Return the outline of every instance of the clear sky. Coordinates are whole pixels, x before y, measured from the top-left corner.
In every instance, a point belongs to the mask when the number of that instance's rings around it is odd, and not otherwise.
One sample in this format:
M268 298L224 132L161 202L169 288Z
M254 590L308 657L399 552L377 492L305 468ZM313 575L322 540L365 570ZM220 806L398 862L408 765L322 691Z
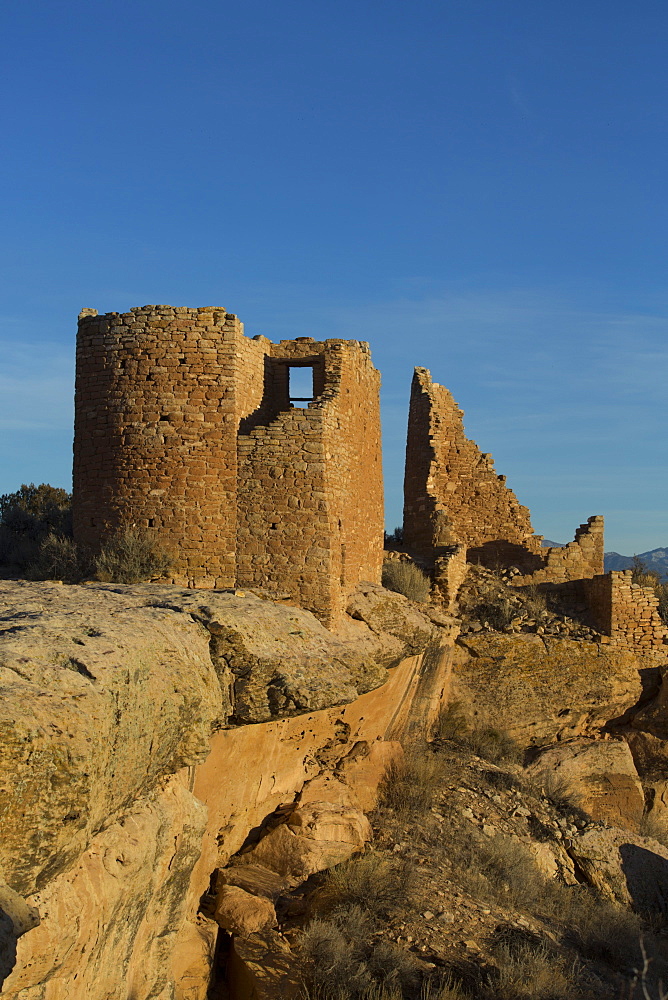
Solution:
M3 198L0 256L0 494L31 480L70 486L74 335L80 307L122 311L139 304L221 305L243 318L248 335L340 337L370 340L375 364L382 370L388 527L399 524L408 395L413 365L427 366L466 411L466 428L532 513L536 531L563 542L589 514L607 515L606 547L628 554L668 544L666 410L668 359L667 215L668 103L668 8L663 0L551 0L282 0L189 0L32 1L5 5L0 20L3 74L0 176Z

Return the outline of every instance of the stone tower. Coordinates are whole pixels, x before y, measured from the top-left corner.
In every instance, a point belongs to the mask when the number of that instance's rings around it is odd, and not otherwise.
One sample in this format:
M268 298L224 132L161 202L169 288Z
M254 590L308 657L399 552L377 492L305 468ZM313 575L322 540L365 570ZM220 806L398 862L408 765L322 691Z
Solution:
M306 337L274 344L263 336L247 338L237 317L220 308L145 306L123 314L83 310L79 317L75 413L74 476L74 530L76 540L95 548L122 525L134 525L150 531L173 554L173 583L202 588L254 587L299 602L332 627L342 614L347 596L362 579L379 583L383 556L383 514L378 377L366 343L334 339L321 342ZM292 390L297 378L307 389Z

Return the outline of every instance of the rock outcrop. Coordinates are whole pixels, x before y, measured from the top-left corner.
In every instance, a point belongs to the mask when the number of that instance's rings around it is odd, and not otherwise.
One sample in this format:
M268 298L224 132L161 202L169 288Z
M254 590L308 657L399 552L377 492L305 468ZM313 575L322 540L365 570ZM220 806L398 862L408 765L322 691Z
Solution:
M622 718L658 685L658 668L633 652L571 639L545 638L537 634L506 635L492 631L462 637L458 640L453 683L453 695L471 704L478 716L491 719L508 730L522 746L540 746L562 739L599 731L611 723Z
M668 893L668 849L653 839L631 835L626 832L615 828L587 830L572 841L569 852L589 883L611 899L640 913L659 914L664 912Z
M251 594L184 591L177 587L0 583L0 683L3 692L0 773L0 939L4 942L3 995L13 1000L205 1000L216 958L219 933L231 933L230 976L242 979L270 945L276 964L275 982L289 979L289 956L273 925L281 898L310 876L362 850L372 834L367 817L388 764L402 753L400 740L424 738L447 699L467 702L475 724L505 725L521 746L534 748L534 770L561 773L596 820L552 830L549 842L533 843L530 826L547 823L547 806L536 806L533 820L515 795L515 812L509 820L479 812L483 838L514 830L531 849L542 872L570 883L586 871L589 882L627 905L646 889L638 873L646 851L657 856L656 884L663 887L665 855L637 835L645 799L659 817L663 800L660 672L656 660L588 641L486 631L466 634L454 648L458 623L437 606L418 606L377 586L364 583L350 601L348 618L334 635L306 611ZM625 826L611 841L601 821ZM629 742L602 738L611 726Z
M579 738L550 747L541 752L528 769L529 773L545 780L547 788L570 799L595 820L638 832L644 814L645 802L643 788L628 745L622 740L602 740Z
M87 584L81 587L11 581L0 584L0 683L3 693L0 770L0 874L12 895L2 917L9 958L2 969L3 995L18 1000L128 1000L204 1000L215 949L217 923L198 907L213 875L278 808L292 815L291 837L308 847L302 867L312 870L363 845L369 831L361 810L370 806L386 763L400 748L396 740L412 726L428 727L444 696L451 664L452 620L440 615L438 625L402 597L365 586L371 608L381 605L393 631L383 632L377 616L369 626L359 608L335 636L306 611L251 595L199 592L155 585ZM336 802L322 801L322 789L338 789Z

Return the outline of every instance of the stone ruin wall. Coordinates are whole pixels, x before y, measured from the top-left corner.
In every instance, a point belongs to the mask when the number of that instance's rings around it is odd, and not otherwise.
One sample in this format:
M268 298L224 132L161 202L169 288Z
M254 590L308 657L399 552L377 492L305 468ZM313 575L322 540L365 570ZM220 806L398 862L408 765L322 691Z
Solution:
M328 614L334 619L344 612L344 598L363 580L378 582L382 567L383 509L378 372L372 366L367 344L333 339L320 344L306 337L272 346L272 353L268 360L270 392L265 395L265 411L249 421L248 432L239 434L239 514L237 542L237 583L242 586L255 586L298 594L300 602L324 620ZM293 363L312 368L315 398L307 407L282 408L288 392L288 370ZM271 577L267 568L279 565L280 570Z
M379 375L372 365L367 344L333 339L320 345L309 337L274 345L265 337L246 338L238 318L222 309L150 306L99 316L92 310L82 310L78 335L74 467L74 531L76 540L96 548L117 528L131 524L151 532L175 556L172 583L203 588L257 587L296 600L331 625L342 613L346 596L361 579L379 583L382 563L383 502L380 446ZM287 372L292 362L314 369L314 402L291 407Z
M562 547L548 547L540 550L541 564L530 573L512 578L515 586L548 583L560 584L575 580L588 579L604 572L604 518L598 514L589 518L585 524L581 524L577 530L573 541Z
M245 341L241 322L223 309L194 309L148 306L125 313L99 316L85 309L80 318L77 346L73 503L75 539L95 547L111 531L129 523L155 532L160 542L177 556L175 581L201 587L235 586L234 538L236 529L236 426L241 406L249 405L246 392L236 393L235 384L239 345ZM263 350L253 343L260 364Z
M439 547L461 543L467 547L469 560L492 564L505 561L520 561L531 566L540 564L540 538L533 533L529 510L518 502L514 494L505 484L505 477L496 474L491 455L483 453L464 433L463 414L446 388L433 382L428 369L416 367L412 383L408 429L404 491L404 546L422 561L431 565Z
M660 648L668 642L668 630L660 618L658 610L658 600L652 589L633 583L631 570L610 572L584 581L584 591L586 600L596 624L604 633L602 641L610 644L643 651Z
M646 650L663 646L667 632L658 614L658 601L651 590L632 584L628 573L604 574L604 517L594 516L578 527L573 541L562 547L541 548L542 537L533 534L529 512L505 485L505 477L496 475L490 455L482 453L464 434L463 414L446 388L432 382L428 369L416 368L412 386L407 443L404 518L404 549L433 572L433 594L451 608L464 574L465 560L491 566L516 566L520 572L511 579L514 586L536 585L565 591L575 585L589 607L590 614L607 641L617 645Z
M603 518L595 515L577 529L574 541L563 547L541 548L542 537L533 533L529 510L520 504L503 476L496 475L491 455L484 453L465 435L462 412L447 389L433 382L428 369L416 368L412 385L407 444L404 517L404 546L419 559L430 567L439 557L439 550L459 544L465 546L468 561L493 567L515 565L522 573L513 580L516 584L560 582L590 577L603 572Z

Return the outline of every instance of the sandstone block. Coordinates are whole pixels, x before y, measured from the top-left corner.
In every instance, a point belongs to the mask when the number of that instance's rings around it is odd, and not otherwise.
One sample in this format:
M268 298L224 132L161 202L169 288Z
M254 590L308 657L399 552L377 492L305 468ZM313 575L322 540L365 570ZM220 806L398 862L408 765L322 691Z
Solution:
M215 920L224 930L242 937L247 937L252 934L267 930L277 925L276 913L272 902L266 897L254 895L235 885L222 885L218 891L215 907Z
M579 806L596 820L637 832L644 813L644 793L629 747L624 741L576 739L547 748L528 768L528 772L539 776L547 775L561 784Z
M310 802L294 811L285 823L280 824L258 842L252 850L240 856L239 862L267 867L281 875L302 879L339 863L362 849L372 836L371 828L366 816L358 810L326 802Z
M641 912L663 912L668 894L668 850L651 838L642 837L617 829L598 828L590 830L574 838L569 847L569 853L585 876L590 884L612 900Z

